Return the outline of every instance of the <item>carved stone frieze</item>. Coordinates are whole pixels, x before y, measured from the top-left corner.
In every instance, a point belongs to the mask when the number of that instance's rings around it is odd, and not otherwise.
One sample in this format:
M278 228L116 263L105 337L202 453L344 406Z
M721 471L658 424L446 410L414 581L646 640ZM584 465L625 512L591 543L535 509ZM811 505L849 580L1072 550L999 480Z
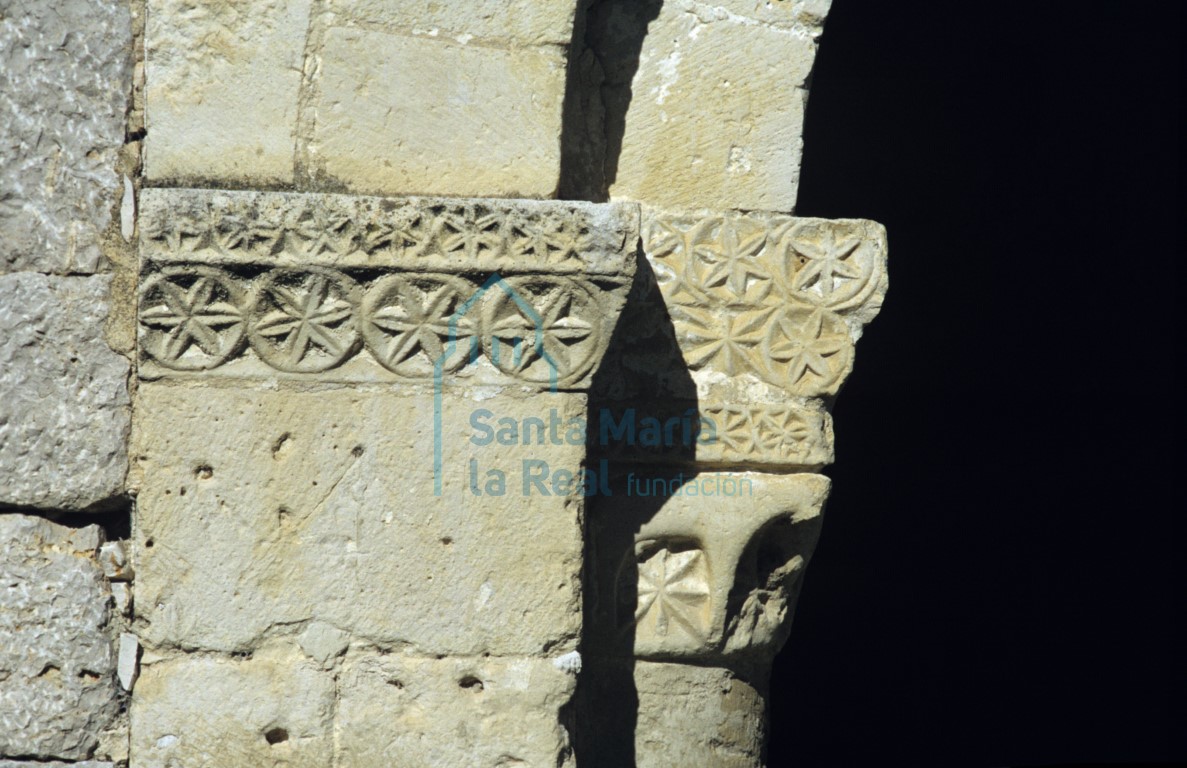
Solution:
M139 317L142 376L146 378L207 372L251 378L316 374L323 379L347 381L429 381L444 375L477 382L515 382L542 387L584 386L605 350L632 277L637 226L633 207L562 203L354 198L342 196L155 190L145 196Z
M813 469L832 463L834 454L832 418L820 402L754 403L737 403L708 400L700 402L675 400L658 407L655 403L609 404L597 409L594 422L588 429L593 454L623 462L633 462L727 466L767 465Z

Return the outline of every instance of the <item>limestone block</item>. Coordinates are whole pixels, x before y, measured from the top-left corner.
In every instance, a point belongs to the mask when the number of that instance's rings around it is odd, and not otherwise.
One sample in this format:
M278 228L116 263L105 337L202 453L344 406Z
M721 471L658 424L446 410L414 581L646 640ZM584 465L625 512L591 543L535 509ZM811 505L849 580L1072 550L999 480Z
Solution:
M333 763L332 721L334 701L334 678L291 646L271 646L243 659L206 655L185 655L144 665L131 705L131 764L137 768L217 768L282 765L293 768L325 768Z
M368 653L349 656L339 683L340 698L335 729L340 752L336 764L342 768L383 768L401 766L573 766L569 736L561 721L561 713L573 693L576 677L559 669L549 660L514 658L424 658Z
M186 0L148 0L146 28L146 114L145 175L151 182L181 183L185 181L252 186L291 183L294 173L297 119L311 0L267 0L252 3L218 2L193 3Z
M636 766L640 768L682 768L692 766L711 768L760 768L762 748L766 733L764 696L756 686L730 670L706 666L590 658L596 674L583 678L576 697L577 719L577 757L579 765L606 766Z
M98 744L100 734L119 710L113 641L109 628L109 596L96 555L102 534L96 525L74 530L39 518L16 514L0 514L0 647L0 755L74 760L88 757Z
M766 737L764 696L754 687L726 669L639 661L635 664L634 677L639 702L635 736L636 768L682 768L691 764L708 768L760 768L763 746Z
M126 445L129 416L127 385L128 361L108 348L102 333L108 310L109 276L58 277L27 273L0 276L0 475L6 479L0 487L0 503L80 510L102 503L122 493L127 464Z
M473 41L490 44L501 42L518 46L546 44L568 46L571 41L574 13L579 0L486 0L480 4L466 4L417 0L330 0L329 6L341 23L360 23L418 36L451 38L464 44Z
M0 759L0 768L116 768L115 763L89 760L78 762L38 761L17 761Z
M734 208L791 211L794 207L799 171L806 82L813 64L819 27L804 27L803 4L738 1L705 4L694 0L671 0L661 3L610 2L590 20L594 50L605 71L604 95L612 176L611 197L632 199L675 211ZM783 7L799 22L778 23Z
M503 48L463 44L454 40L393 34L365 29L331 28L325 35L318 85L311 106L316 120L309 154L317 177L355 192L539 198L553 197L559 182L562 104L564 99L566 50L557 46ZM458 5L450 14L470 13L472 5Z
M0 13L0 272L22 270L58 273L93 273L100 263L100 236L108 226L121 184L115 170L118 153L124 142L124 118L131 91L131 22L128 4L119 0L66 0L49 3L38 0L8 0Z
M830 484L826 477L808 473L780 475L758 473L636 468L615 476L612 496L592 499L589 524L596 560L592 565L596 582L592 653L608 653L607 649L624 648L641 659L719 658L725 655L773 656L786 638L803 571L815 545L821 511Z
M425 653L532 655L573 650L580 627L581 499L571 486L585 454L583 439L569 441L562 426L553 441L551 419L562 425L586 410L583 395L447 387L440 397L440 440L434 437L434 392L407 387L301 388L265 383L254 389L142 382L138 393L134 442L138 507L135 548L138 631L145 645L247 652L270 633L300 630L301 622L320 621L381 647L408 646ZM501 419L521 420L541 416L543 433L527 424L516 445L502 445L493 435ZM321 662L332 652L316 637L302 637ZM436 494L435 458L440 455L440 495ZM492 486L495 470L504 473L505 487Z

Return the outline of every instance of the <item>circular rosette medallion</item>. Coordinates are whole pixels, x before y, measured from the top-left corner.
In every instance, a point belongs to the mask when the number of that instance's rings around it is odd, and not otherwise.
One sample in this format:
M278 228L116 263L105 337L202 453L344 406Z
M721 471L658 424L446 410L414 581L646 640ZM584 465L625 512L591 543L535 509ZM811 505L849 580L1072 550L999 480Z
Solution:
M391 275L376 282L367 292L363 300L361 316L361 331L367 348L380 364L394 373L415 378L431 378L439 365L442 372L453 372L463 367L472 356L477 354L476 307L465 315L466 303L476 292L476 287L467 281L453 276Z
M587 373L595 361L601 332L598 323L599 312L596 298L586 287L571 279L547 276L521 276L500 280L488 287L484 311L484 352L493 365L504 373L529 382L548 384L576 379Z
M779 310L768 325L763 343L765 358L774 383L785 387L794 394L807 395L833 394L851 368L853 347L846 324L839 316L826 310L808 307L789 306Z
M819 222L811 221L797 225L789 231L780 245L795 266L788 288L794 297L809 304L838 311L852 308L862 303L877 286L881 269L876 249L865 241L865 233L858 224L844 222Z
M339 365L357 351L359 340L356 318L359 290L353 280L332 270L313 267L299 269L277 269L264 274L256 285L247 335L253 349L267 364L282 371L306 373L324 371Z
M244 337L244 294L231 276L220 270L203 266L168 267L147 281L141 293L139 312L141 350L163 367L181 371L193 371L210 369L220 365L241 350Z

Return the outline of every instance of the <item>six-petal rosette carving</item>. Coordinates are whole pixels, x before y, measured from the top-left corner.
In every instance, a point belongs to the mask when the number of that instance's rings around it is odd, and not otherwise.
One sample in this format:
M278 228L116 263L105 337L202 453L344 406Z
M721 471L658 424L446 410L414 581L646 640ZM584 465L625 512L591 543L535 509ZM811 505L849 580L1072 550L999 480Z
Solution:
M877 312L885 286L885 239L880 227L864 221L799 219L782 215L733 213L701 216L650 215L644 221L643 242L689 369L716 372L732 377L749 375L799 396L833 395L851 368L853 345L862 325Z

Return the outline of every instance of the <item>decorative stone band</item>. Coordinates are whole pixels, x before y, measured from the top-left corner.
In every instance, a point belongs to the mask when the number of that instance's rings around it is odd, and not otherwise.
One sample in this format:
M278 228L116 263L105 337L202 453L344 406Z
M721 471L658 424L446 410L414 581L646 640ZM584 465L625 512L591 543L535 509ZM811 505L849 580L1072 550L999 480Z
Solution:
M819 529L820 514L830 487L827 477L806 473L783 475L741 472L721 473L671 470L662 473L624 470L615 477L613 497L594 497L590 514L596 587L593 653L627 653L639 658L705 661L748 658L769 660L786 640L801 575L814 548Z
M606 404L595 408L587 430L592 456L624 462L655 462L676 465L695 463L702 467L768 467L817 469L833 462L834 456L832 418L819 401L780 404L668 401L659 409L654 403Z
M521 383L542 387L585 387L607 344L632 280L635 215L631 207L539 202L393 200L322 195L184 190L148 190L144 202L139 319L140 374L143 378L214 373L233 377L274 378L280 373L346 382L429 381L442 376L474 383Z
M727 213L697 216L674 216L647 212L643 224L643 249L653 268L678 341L689 369L702 379L724 376L749 379L800 397L834 395L852 367L853 347L864 325L877 314L887 287L885 229L870 221L809 219L762 213Z
M637 205L527 200L429 198L391 198L343 195L185 189L145 189L140 198L141 255L145 260L223 265L375 267L387 270L516 274L557 274L631 277L639 226Z

